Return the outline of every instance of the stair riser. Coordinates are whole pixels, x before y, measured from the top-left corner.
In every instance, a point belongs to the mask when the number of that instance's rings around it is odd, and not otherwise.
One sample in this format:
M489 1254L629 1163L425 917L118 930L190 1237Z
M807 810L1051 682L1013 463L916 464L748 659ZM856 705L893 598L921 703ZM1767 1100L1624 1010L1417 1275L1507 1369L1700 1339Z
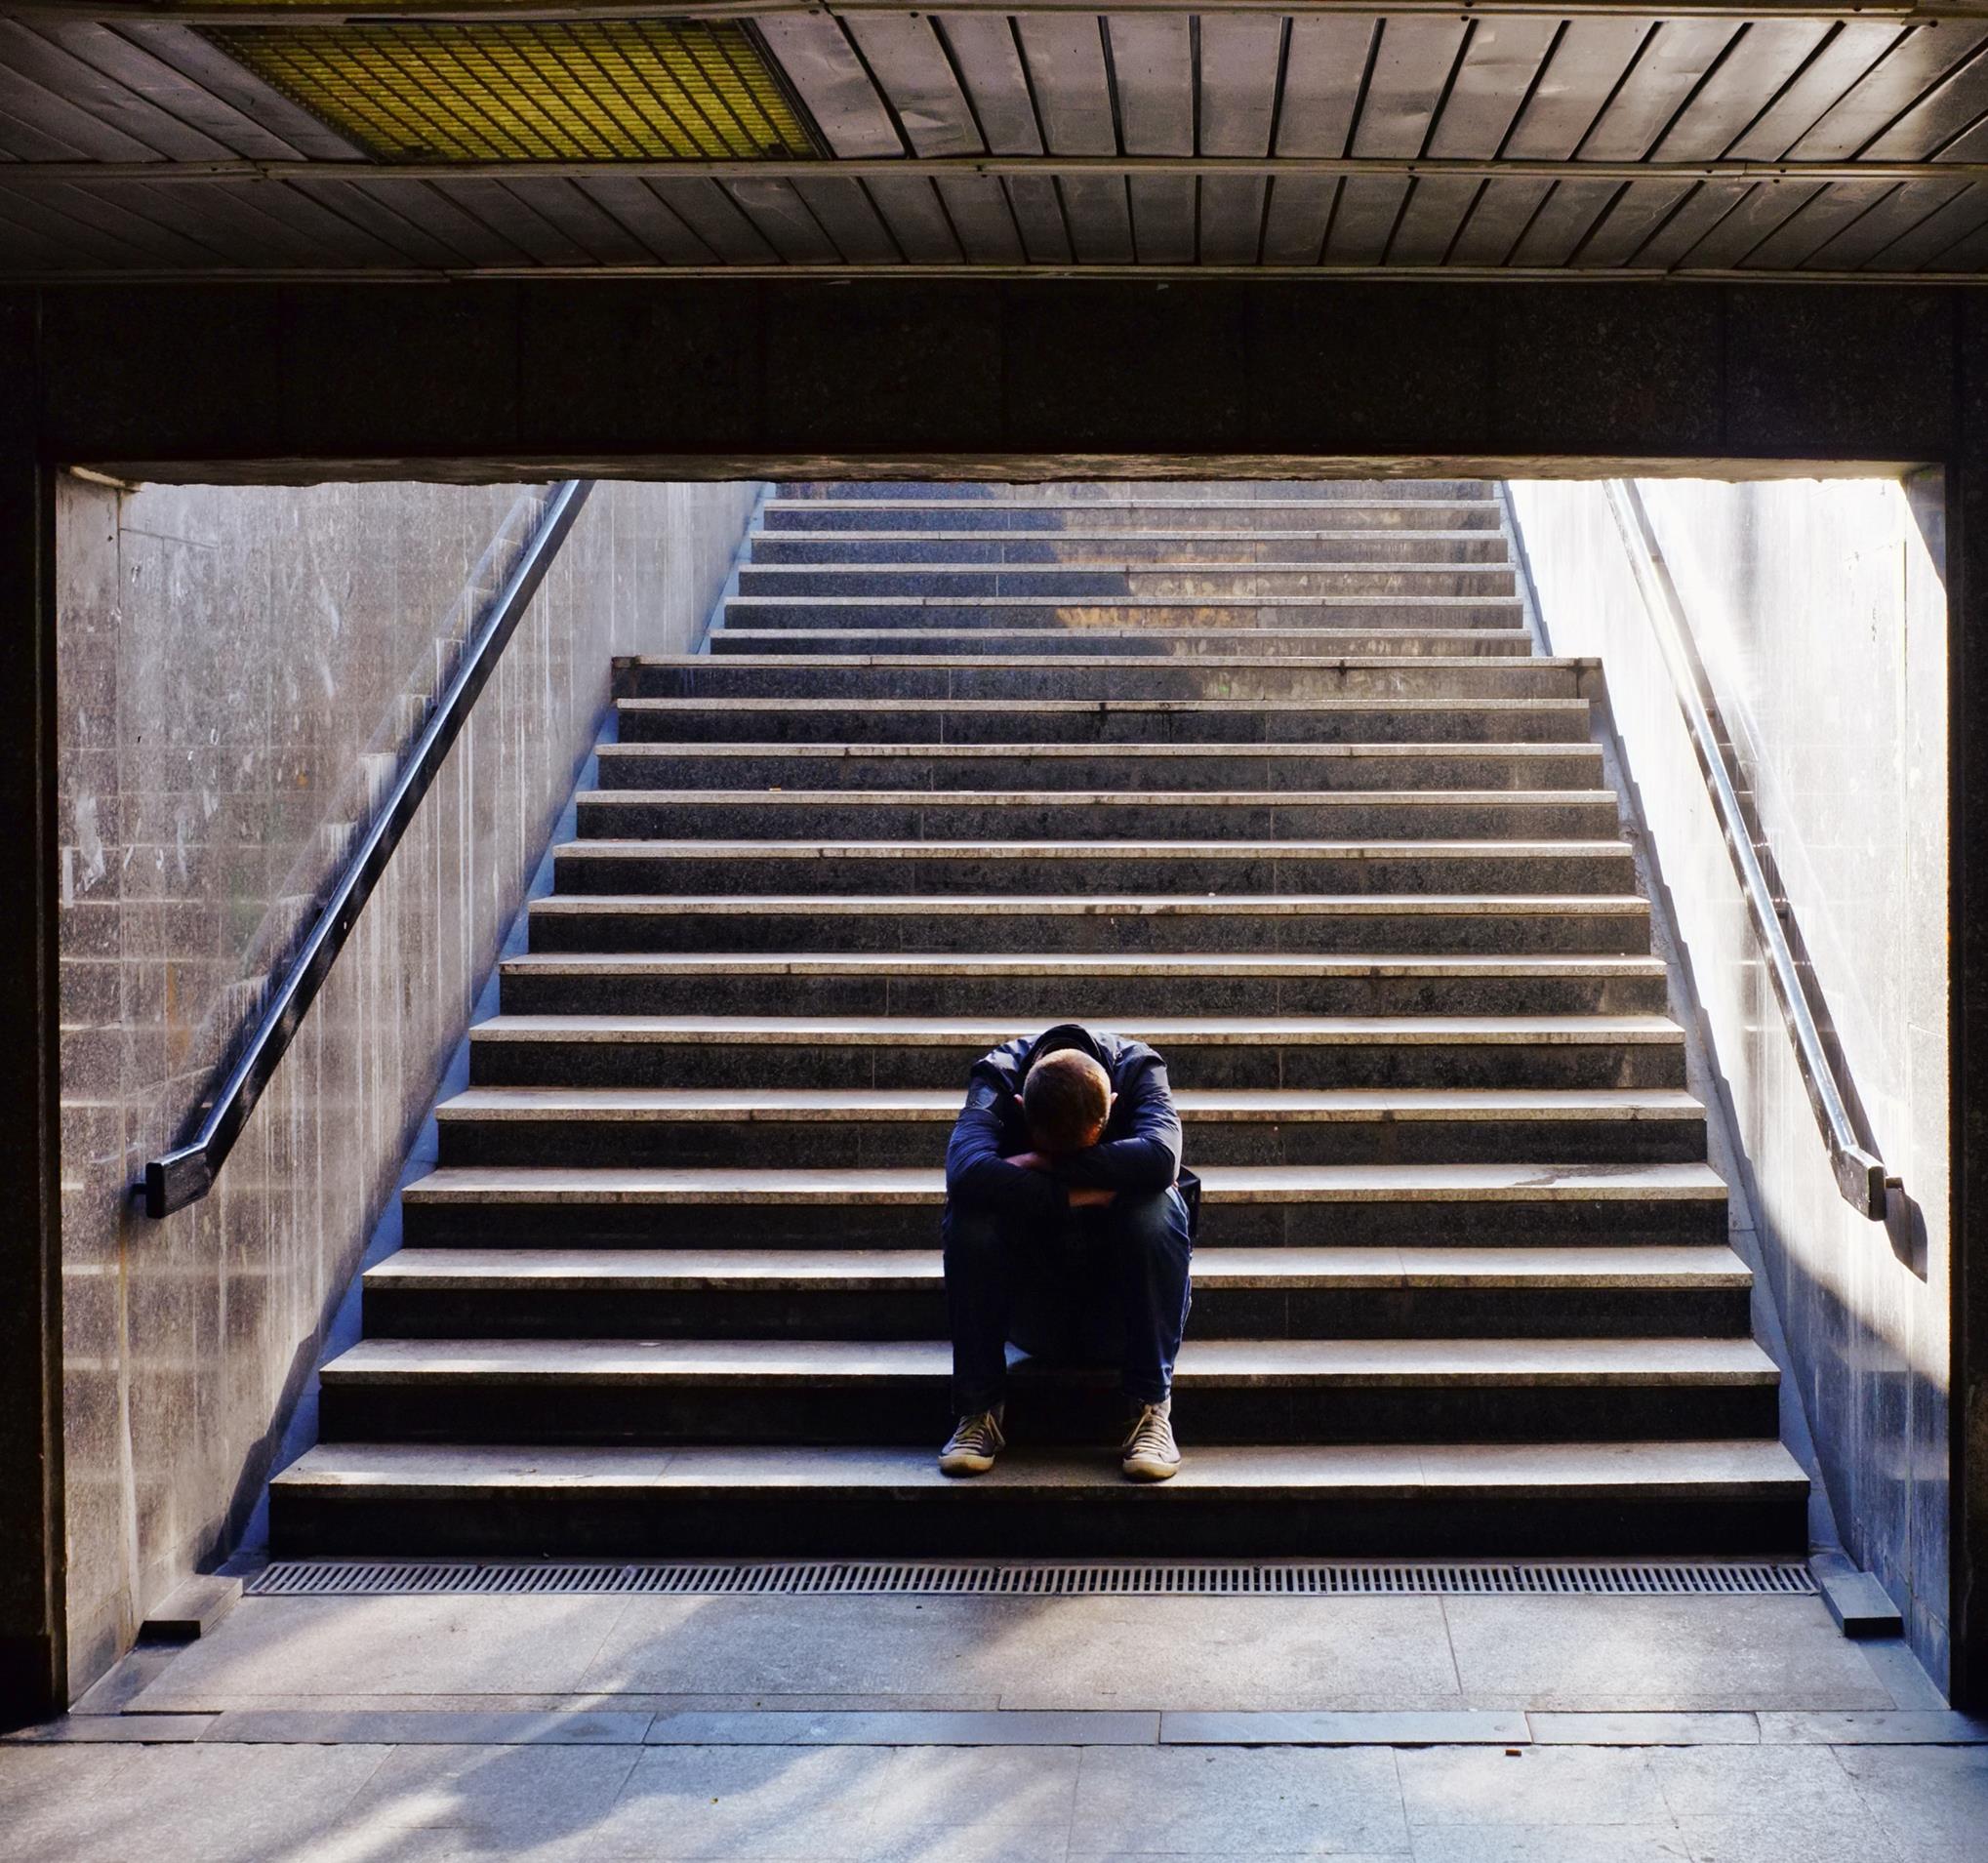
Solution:
M1726 1202L1714 1198L1423 1201L1237 1202L1204 1195L1197 1240L1199 1247L1682 1245L1727 1242ZM938 1201L893 1204L840 1202L818 1205L728 1203L650 1205L563 1202L435 1203L411 1194L403 1197L404 1235L408 1246L531 1247L561 1246L849 1248L925 1248L934 1244L942 1213Z
M617 689L624 697L1008 700L1262 700L1362 699L1458 702L1466 707L1491 699L1578 699L1577 668L1515 657L1483 656L1467 662L1398 666L1348 664L1253 666L1153 657L1137 665L868 665L840 659L822 664L751 664L716 654L674 666L635 665L627 668Z
M920 1340L946 1337L944 1292L856 1290L758 1292L732 1287L673 1290L410 1290L368 1284L363 1305L366 1336L430 1339L572 1339L576 1338ZM1745 1337L1749 1328L1749 1296L1744 1290L1609 1289L1306 1290L1213 1289L1197 1284L1194 1293L1193 1330L1220 1338L1358 1338Z
M495 1380L345 1385L326 1373L320 1397L321 1440L548 1443L830 1443L906 1446L943 1441L951 1420L945 1377L880 1376L856 1382L792 1380L713 1385L505 1383ZM1189 1443L1269 1442L1297 1443L1710 1439L1772 1437L1777 1428L1777 1397L1772 1385L1348 1386L1203 1386L1176 1384L1176 1425ZM1012 1440L1044 1445L1116 1444L1125 1408L1108 1380L1043 1389L1018 1379L1010 1396L1007 1427Z
M824 857L690 852L623 854L572 844L554 856L555 884L559 892L613 896L804 895L1044 895L1064 897L1145 895L1375 895L1615 896L1635 891L1634 864L1628 854L1424 855L1415 851L1391 857L1301 855L1243 848L1233 854L1007 854L923 852L887 858L839 853Z
M1051 954L1229 953L1567 954L1648 954L1649 923L1646 911L1524 913L1334 914L1298 912L926 912L916 909L829 914L773 908L760 911L592 911L566 913L555 901L534 905L529 917L530 950L548 952L984 952L988 948Z
M1107 536L933 532L912 538L851 532L826 536L794 531L756 531L748 540L753 565L977 565L997 567L1198 565L1343 565L1356 570L1478 567L1509 571L1509 547L1500 532L1481 530L1462 537L1428 528L1419 532L1371 528L1356 536L1251 532L1229 537L1207 532L1186 536L1125 532Z
M1662 978L1490 978L1200 979L1172 977L1074 978L961 975L945 979L699 974L676 977L554 976L513 968L501 977L502 1009L508 1014L651 1015L656 1014L983 1016L1016 1021L1102 1021L1167 1016L1191 1000L1197 1014L1220 1016L1357 1015L1612 1015L1664 1013L1668 994Z
M871 597L912 599L979 596L994 601L1037 595L1088 601L1199 600L1212 604L1219 615L1258 597L1504 597L1499 616L1516 614L1514 571L1501 565L1420 566L1324 565L1289 568L1223 564L1216 550L1181 565L1132 568L1075 564L1063 567L923 564L904 566L844 564L784 565L748 564L740 567L738 587L743 607L761 596ZM1427 616L1437 626L1464 625L1438 617L1456 612L1446 607Z
M1461 628L1442 632L1269 625L1217 634L1172 631L1158 624L1147 628L1063 623L1045 615L1025 631L970 627L841 628L830 622L809 632L797 622L752 627L737 619L710 635L708 644L712 657L843 654L854 656L904 654L1000 657L1020 655L1071 658L1142 658L1194 661L1238 656L1302 658L1313 657L1525 659L1532 651L1528 637L1513 628Z
M1681 1043L1508 1043L1365 1041L1303 1046L1271 1042L1198 1045L1176 1038L1161 1042L1175 1088L1419 1086L1463 1089L1478 1087L1684 1087L1684 1057ZM807 1043L527 1039L478 1034L470 1042L471 1080L478 1085L618 1085L829 1088L844 1087L960 1088L988 1042L959 1046L843 1042L827 1033Z
M740 838L983 842L1148 839L1221 840L1266 845L1288 839L1609 839L1618 831L1617 808L1612 800L1401 802L1357 793L1350 802L1255 804L1160 802L1127 799L984 804L940 796L905 803L856 795L824 801L705 798L694 790L654 802L598 790L580 796L577 817L581 838L635 839Z
M943 1156L951 1124L901 1118L805 1121L592 1121L578 1115L546 1122L452 1117L440 1122L441 1164L771 1167L930 1166ZM1189 1120L1186 1153L1193 1164L1435 1163L1550 1158L1560 1163L1702 1161L1707 1154L1703 1119L1649 1119L1627 1121L1585 1120L1289 1122Z
M1496 535L1500 524L1496 506L1484 504L1363 504L1348 501L1325 505L1266 506L1089 504L1062 508L958 505L938 507L887 506L861 508L826 503L768 504L759 520L766 531L843 532L983 531L993 533L1093 532L1118 530L1189 534L1203 531L1484 530Z
M1249 1508L1237 1508L1233 1494L1173 1485L1163 1501L1151 1488L1117 1481L1112 1460L1100 1453L1100 1481L1049 1499L964 1482L961 1492L905 1488L880 1507L876 1492L811 1482L803 1489L721 1485L668 1493L548 1487L463 1497L354 1485L271 1494L272 1551L276 1557L548 1555L640 1559L667 1547L675 1556L1121 1557L1151 1558L1625 1556L1805 1553L1808 1543L1805 1497L1646 1500L1570 1493L1351 1497L1253 1488Z
M1516 790L1603 789L1605 781L1600 749L1375 755L1251 754L1243 749L1128 754L1104 750L1041 756L1021 749L1001 755L873 754L857 748L709 754L659 745L603 746L598 764L601 790L917 790L1254 791L1323 790L1367 793L1395 790Z
M1355 709L1275 711L1255 709L1150 711L1100 709L1094 705L1061 711L1027 704L986 711L943 709L908 709L891 706L805 709L776 704L731 709L652 711L628 703L619 708L618 732L622 745L751 744L1200 745L1205 744L1585 744L1590 731L1587 706L1562 702L1535 707L1397 710L1382 705Z

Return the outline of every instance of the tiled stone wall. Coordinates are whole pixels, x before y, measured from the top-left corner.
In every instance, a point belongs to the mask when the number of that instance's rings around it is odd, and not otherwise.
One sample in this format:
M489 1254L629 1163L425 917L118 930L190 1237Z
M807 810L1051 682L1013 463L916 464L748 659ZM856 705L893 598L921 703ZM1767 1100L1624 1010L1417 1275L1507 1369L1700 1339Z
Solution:
M1906 1195L1887 1225L1868 1221L1840 1198L1712 807L1600 484L1515 483L1516 507L1554 650L1602 656L1610 701L1751 1181L1756 1246L1773 1291L1799 1394L1846 1549L1878 1576L1905 1611L1912 1641L1937 1677L1948 1661L1949 1209L1947 892L1947 619L1937 489L1869 479L1738 484L1652 479L1639 488L1724 714L1754 780L1763 826L1873 1137Z
M285 1409L374 1223L600 719L613 653L679 650L697 637L726 576L757 487L751 484L597 486L210 1196L162 1223L149 1223L128 1194L145 1159L173 1141L386 778L476 605L530 526L541 492L427 484L335 484L303 489L151 485L133 492L70 478L60 493L64 1411L71 1680L80 1688L124 1648L149 1605L224 1548L255 1498Z

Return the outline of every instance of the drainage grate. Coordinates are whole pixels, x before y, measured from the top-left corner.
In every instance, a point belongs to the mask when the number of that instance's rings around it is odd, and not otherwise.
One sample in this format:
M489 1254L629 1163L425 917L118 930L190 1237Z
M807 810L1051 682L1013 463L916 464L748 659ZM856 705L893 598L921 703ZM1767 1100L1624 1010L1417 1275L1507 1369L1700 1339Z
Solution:
M930 1561L451 1561L299 1560L273 1562L244 1587L247 1595L263 1597L426 1595L917 1595L1061 1596L1093 1595L1477 1596L1782 1596L1814 1594L1817 1588L1805 1563L1782 1561L1402 1562Z

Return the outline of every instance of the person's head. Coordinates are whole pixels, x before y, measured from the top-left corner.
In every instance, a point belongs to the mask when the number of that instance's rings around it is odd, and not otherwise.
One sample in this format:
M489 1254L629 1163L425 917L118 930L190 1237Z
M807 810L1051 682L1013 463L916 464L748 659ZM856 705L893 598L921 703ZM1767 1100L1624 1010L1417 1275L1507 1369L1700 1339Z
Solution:
M1034 1146L1045 1155L1056 1156L1087 1149L1100 1141L1114 1101L1109 1077L1103 1067L1084 1050L1058 1049L1034 1063L1025 1077L1022 1094L1024 1114Z

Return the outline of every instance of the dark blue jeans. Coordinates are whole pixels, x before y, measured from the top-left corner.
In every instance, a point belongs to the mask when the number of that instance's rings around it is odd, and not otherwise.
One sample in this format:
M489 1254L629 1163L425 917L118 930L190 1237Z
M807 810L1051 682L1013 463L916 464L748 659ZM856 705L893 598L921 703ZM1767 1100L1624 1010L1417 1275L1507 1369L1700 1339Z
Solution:
M1123 1392L1141 1404L1165 1400L1189 1311L1191 1243L1187 1207L1171 1187L1158 1193L1119 1194L1110 1206L1073 1211L1065 1231L1046 1234L981 1208L948 1204L943 1221L945 1278L953 1354L953 1409L962 1417L992 1408L1002 1399L1009 1341L1037 1357L1119 1364Z

